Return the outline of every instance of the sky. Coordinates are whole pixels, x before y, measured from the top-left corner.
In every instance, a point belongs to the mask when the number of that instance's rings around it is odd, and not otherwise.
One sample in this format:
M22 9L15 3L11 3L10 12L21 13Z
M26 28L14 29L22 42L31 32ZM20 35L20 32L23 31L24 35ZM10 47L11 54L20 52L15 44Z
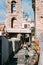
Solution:
M28 17L33 18L34 18L34 15L32 7L32 0L22 0L22 7L24 11L25 14L23 15L28 15ZM4 22L6 18L6 0L0 0L0 23L4 23Z

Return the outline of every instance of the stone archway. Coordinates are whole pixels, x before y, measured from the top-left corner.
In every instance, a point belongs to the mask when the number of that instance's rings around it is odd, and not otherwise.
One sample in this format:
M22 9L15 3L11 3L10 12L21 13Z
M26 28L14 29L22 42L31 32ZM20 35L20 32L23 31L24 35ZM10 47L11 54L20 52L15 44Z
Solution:
M13 21L17 19L14 17L11 19L11 28L13 28Z
M16 1L11 1L11 13L13 13L13 7L14 9L16 5Z

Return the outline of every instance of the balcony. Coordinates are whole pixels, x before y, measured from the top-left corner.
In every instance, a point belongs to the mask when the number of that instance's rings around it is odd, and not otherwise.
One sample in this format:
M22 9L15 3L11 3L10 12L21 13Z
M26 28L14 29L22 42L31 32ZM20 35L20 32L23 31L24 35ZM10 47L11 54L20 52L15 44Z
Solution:
M21 29L23 28L17 29L11 28L7 28L7 32L10 33L31 33L31 30L29 29Z

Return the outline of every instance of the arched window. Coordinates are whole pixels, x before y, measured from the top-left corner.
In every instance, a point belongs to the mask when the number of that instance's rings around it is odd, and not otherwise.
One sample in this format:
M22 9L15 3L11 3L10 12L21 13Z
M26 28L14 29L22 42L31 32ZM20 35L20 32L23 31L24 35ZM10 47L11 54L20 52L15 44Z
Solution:
M13 28L13 21L17 19L14 17L11 19L11 28Z
M12 14L16 6L16 1L12 1L11 4L11 12Z

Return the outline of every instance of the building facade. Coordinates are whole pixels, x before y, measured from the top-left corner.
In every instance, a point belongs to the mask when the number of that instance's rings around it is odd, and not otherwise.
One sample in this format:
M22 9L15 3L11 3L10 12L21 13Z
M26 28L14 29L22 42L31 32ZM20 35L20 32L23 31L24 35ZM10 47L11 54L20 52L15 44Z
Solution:
M36 2L35 6L36 4L35 8L36 6L35 11L35 15L36 27L36 35L38 35L41 31L43 34L43 0L36 0ZM38 33L38 31L39 31L39 32Z
M5 24L7 31L12 32L16 32L14 31L18 32L24 32L22 31L27 32L25 31L30 32L30 27L29 22L33 22L34 21L30 18L23 18L23 14L24 12L22 6L22 0L7 0L6 3L6 17ZM26 26L26 30L22 30L25 29ZM15 29L16 30L14 30L14 29ZM28 30L27 31L27 29L28 29Z
M34 11L35 17L35 27L36 31L35 32L35 36L37 36L42 32L43 34L43 0L32 0L32 6Z
M5 23L6 27L11 28L20 28L22 19L23 13L21 6L21 0L7 0L6 5L7 3L6 7L7 7L6 11L7 15L6 13L6 19ZM7 23L7 24L6 25L6 23Z

